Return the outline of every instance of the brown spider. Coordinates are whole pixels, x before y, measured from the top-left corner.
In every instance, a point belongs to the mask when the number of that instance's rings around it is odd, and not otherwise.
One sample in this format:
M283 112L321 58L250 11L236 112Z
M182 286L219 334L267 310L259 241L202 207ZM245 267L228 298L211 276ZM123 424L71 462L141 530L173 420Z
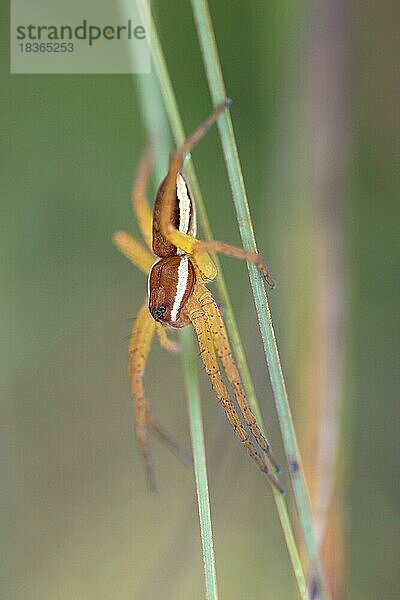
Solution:
M217 305L205 284L217 277L217 269L208 252L218 252L254 263L270 287L275 286L260 256L218 241L201 241L196 239L196 217L194 201L187 182L181 170L185 157L229 104L228 99L170 156L168 172L158 191L152 215L146 199L146 190L151 168L151 157L148 151L142 159L133 193L133 208L148 249L126 232L114 233L113 240L118 249L143 271L148 274L148 294L134 322L129 345L129 377L135 402L135 425L137 443L145 464L150 489L155 491L155 479L147 437L149 431L161 438L171 450L183 458L183 454L175 442L155 421L145 397L143 382L144 371L153 337L156 332L162 346L169 350L176 350L176 345L168 339L165 327L180 328L192 324L197 335L201 357L215 393L236 435L245 446L251 457L277 490L284 492L274 473L269 470L262 453L267 453L277 473L279 468L270 451L269 445L258 427L245 393L232 353L224 323ZM249 428L261 452L257 450L244 427L222 379L217 357L218 355L245 422Z

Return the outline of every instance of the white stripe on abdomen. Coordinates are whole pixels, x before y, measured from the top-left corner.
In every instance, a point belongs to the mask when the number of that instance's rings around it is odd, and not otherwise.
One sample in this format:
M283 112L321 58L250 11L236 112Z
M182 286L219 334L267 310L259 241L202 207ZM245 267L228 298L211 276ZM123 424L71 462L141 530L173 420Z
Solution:
M180 259L180 263L178 269L178 276L175 297L173 305L171 312L171 320L172 322L176 321L178 312L181 306L182 300L184 296L187 286L189 272L188 265L188 257L184 256Z
M177 191L177 196L179 200L179 231L188 234L191 210L191 202L188 191L186 183L182 175L178 172L177 177L176 185ZM177 250L177 254L180 255L184 254L184 251L178 248Z

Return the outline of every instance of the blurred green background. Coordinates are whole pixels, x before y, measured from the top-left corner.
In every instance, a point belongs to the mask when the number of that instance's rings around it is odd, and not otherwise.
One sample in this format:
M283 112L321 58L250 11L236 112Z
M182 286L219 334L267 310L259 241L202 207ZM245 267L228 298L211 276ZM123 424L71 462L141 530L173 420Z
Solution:
M133 599L201 599L204 595L194 475L153 442L160 494L149 498L134 442L133 407L126 375L127 343L131 322L145 295L145 278L111 246L112 231L125 228L137 234L130 207L130 192L136 163L147 142L136 92L141 77L109 75L51 76L9 75L8 14L3 2L1 113L1 309L2 419L1 423L2 555L1 597L8 600ZM399 296L398 31L399 9L389 2L331 2L332 14L322 15L313 3L210 2L228 93L234 100L232 113L258 244L279 285L270 298L291 403L301 431L305 424L298 384L314 316L313 296L318 227L314 180L316 138L321 131L339 157L340 201L336 214L339 237L331 248L343 259L340 285L344 287L344 365L341 458L344 485L345 599L394 599L400 596L400 578L398 566L399 519L398 374ZM296 598L295 583L270 490L235 439L201 371L202 396L220 598ZM152 2L186 130L191 130L210 112L211 106L189 2ZM279 459L284 457L245 265L223 258L224 269L260 401ZM180 358L162 351L154 344L145 384L157 416L187 448L190 444ZM219 142L214 129L193 153L216 237L238 245L240 241ZM340 77L333 93L335 121L326 128L318 119L318 101L324 103L325 81L315 65L323 55L338 57Z

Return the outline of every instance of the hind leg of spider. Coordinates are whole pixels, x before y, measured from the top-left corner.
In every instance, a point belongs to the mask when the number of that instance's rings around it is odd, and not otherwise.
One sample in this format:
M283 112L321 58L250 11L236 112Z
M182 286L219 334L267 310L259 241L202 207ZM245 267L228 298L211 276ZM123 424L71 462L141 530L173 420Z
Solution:
M271 451L270 445L260 430L257 423L248 400L233 356L225 326L218 307L209 290L204 286L198 286L197 295L199 301L204 311L217 353L222 363L228 380L232 388L241 412L245 421L262 451L266 454L276 473L280 473L281 469Z
M187 311L191 321L195 329L203 362L213 388L218 400L223 408L227 418L237 437L246 448L248 453L259 468L266 476L270 482L281 494L285 493L277 478L269 469L267 465L258 453L250 439L235 409L221 376L219 368L214 344L206 316L202 306L194 295L187 303Z
M152 250L152 211L149 205L146 195L151 171L153 163L153 152L150 146L148 147L141 157L137 170L135 182L132 191L132 207L144 239L149 249Z
M138 241L130 234L123 231L118 231L113 234L113 243L130 261L147 275L155 261L155 257L143 244Z
M156 323L152 318L148 309L148 303L147 298L139 311L133 325L129 346L129 354L128 373L135 404L135 429L137 444L144 463L150 491L156 492L156 483L148 437L149 430L157 437L179 458L186 464L190 461L187 454L179 446L172 436L159 426L152 415L147 402L144 389L143 378L152 340L156 329Z

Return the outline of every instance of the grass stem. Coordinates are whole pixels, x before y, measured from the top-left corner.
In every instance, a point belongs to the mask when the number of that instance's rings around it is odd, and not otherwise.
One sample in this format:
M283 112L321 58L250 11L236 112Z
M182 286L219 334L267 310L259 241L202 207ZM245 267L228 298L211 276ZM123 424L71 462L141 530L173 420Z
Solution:
M194 347L192 331L189 327L180 332L183 340L183 353L185 372L185 380L192 446L193 452L200 525L206 589L206 596L208 600L216 600L218 596L211 520L204 441L203 425L197 371L196 355Z

